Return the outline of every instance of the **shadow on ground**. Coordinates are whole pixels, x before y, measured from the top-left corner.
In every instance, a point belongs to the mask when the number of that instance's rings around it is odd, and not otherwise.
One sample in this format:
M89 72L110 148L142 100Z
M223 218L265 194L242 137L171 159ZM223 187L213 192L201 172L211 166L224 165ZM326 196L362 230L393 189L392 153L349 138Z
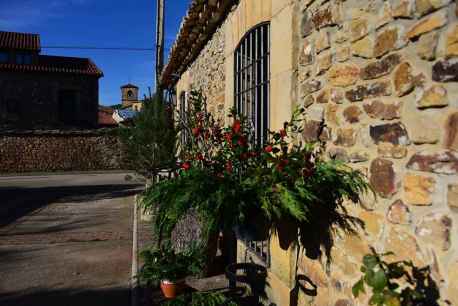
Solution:
M111 199L130 196L138 193L141 189L143 185L125 184L119 185L100 185L82 186L60 187L30 188L17 187L12 188L8 187L0 187L0 227L7 225L24 216L51 203L61 202L82 203L89 201L93 201L105 199Z
M44 290L38 290L31 293L22 293L0 294L0 306L130 306L130 290L127 288L111 288L109 289L92 290L78 289Z

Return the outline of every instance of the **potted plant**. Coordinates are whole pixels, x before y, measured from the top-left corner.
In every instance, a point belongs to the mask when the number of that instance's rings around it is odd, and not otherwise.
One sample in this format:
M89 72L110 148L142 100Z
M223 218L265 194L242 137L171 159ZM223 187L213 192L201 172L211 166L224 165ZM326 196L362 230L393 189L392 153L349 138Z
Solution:
M159 285L165 297L169 299L174 298L184 290L185 286L185 277L190 276L195 276L201 273L204 260L201 249L195 246L181 253L175 253L168 243L158 248L154 248L143 250L141 256L144 262L139 274L140 279L145 285L156 287Z

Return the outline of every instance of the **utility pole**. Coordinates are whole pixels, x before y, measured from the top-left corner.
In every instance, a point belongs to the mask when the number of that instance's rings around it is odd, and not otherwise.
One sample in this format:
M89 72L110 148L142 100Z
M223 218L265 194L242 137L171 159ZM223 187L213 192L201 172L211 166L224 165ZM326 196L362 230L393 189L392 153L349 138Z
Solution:
M156 0L157 7L156 20L156 93L162 96L163 92L163 89L161 85L161 75L164 65L164 4L165 0Z

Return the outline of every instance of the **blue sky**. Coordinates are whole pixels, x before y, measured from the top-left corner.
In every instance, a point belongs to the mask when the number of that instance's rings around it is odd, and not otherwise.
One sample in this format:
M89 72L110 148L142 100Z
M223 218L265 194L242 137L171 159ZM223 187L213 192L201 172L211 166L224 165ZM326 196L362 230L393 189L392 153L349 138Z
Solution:
M149 48L154 47L155 31L155 6L156 0L137 0L133 1L107 0L0 0L0 30L8 31L40 33L43 46L85 46L108 47L126 47ZM133 83L141 88L141 96L147 92L147 87L154 85L154 53L150 51L134 52L112 51L43 49L42 54L83 57L89 57L103 70L105 75L100 82L100 103L106 105L119 103L120 97L120 86L129 82ZM166 20L165 31L167 52L174 40L182 19L189 5L190 0L168 0L166 4Z

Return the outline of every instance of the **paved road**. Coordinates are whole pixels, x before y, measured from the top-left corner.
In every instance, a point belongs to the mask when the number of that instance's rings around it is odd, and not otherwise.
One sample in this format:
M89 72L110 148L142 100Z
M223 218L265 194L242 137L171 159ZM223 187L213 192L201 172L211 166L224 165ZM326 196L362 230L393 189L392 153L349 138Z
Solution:
M76 305L125 306L130 305L129 284L131 265L133 195L140 190L141 184L125 180L125 174L112 173L110 174L89 174L22 177L0 177L0 305L17 306L71 306Z

